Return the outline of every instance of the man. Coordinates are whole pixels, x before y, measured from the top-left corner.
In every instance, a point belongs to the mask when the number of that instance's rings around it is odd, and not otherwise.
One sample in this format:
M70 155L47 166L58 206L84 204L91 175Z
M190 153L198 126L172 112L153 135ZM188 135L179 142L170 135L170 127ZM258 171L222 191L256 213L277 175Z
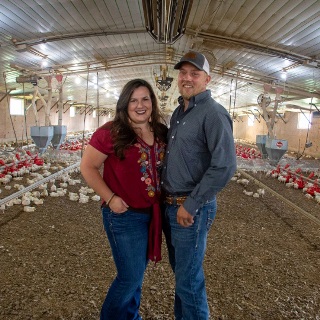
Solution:
M228 182L236 170L236 157L232 127L232 121L226 109L212 99L210 90L206 89L211 79L209 65L204 55L196 52L187 52L174 67L179 70L178 85L180 94L179 105L173 113L168 134L168 143L162 178L162 186L165 199L165 207L163 221L163 229L166 239L169 255L170 264L175 274L176 286L174 311L176 320L209 320L209 310L207 300L203 263L206 247L207 235L216 213L216 195Z

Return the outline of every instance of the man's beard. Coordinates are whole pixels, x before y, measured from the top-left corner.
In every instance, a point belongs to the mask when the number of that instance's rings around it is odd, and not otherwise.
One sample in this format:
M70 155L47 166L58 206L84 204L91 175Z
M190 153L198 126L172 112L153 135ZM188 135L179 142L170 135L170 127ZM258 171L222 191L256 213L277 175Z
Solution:
M182 98L185 100L189 101L193 96L194 95L188 95L181 93Z
M179 90L181 95L183 98L184 99L189 101L191 98L192 97L194 96L194 93L186 93L186 89L185 91L184 88L182 88Z

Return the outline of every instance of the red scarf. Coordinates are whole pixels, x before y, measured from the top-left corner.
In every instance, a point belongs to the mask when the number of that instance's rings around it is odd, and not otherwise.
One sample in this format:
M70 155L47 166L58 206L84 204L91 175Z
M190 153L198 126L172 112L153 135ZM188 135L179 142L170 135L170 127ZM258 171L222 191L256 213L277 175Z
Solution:
M150 224L149 228L148 243L148 259L155 262L155 263L159 262L162 258L161 259L161 254L162 232L162 223L160 207L159 203L158 202L154 204L153 205L153 210Z

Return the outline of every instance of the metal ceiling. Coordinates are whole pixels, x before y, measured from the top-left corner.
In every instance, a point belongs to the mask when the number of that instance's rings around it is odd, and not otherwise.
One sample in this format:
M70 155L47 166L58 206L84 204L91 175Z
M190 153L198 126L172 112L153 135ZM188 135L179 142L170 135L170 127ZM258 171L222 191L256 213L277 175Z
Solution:
M157 0L131 1L117 0L1 0L0 8L0 93L8 92L12 95L26 95L33 91L33 83L17 81L17 78L35 76L38 80L38 86L44 96L51 78L54 90L57 84L56 75L63 75L63 101L111 110L115 108L116 99L123 85L132 78L141 77L151 82L157 91L163 110L170 114L176 106L176 100L179 95L175 79L168 91L162 92L156 88L156 76L161 77L166 69L166 76L176 78L177 72L172 67L190 48L205 53L211 65L212 82L209 86L215 98L235 116L257 107L257 98L263 91L264 83L272 84L271 99L275 96L275 87L283 88L280 110L306 108L319 109L320 99L320 0L195 0L191 1ZM174 29L184 33L168 42L150 32L150 14L145 3L156 8L155 17L162 5L161 17L166 31L166 21L176 21L177 13L182 6L191 5L184 23ZM177 7L173 13L165 8ZM285 72L287 76L285 81L280 76Z

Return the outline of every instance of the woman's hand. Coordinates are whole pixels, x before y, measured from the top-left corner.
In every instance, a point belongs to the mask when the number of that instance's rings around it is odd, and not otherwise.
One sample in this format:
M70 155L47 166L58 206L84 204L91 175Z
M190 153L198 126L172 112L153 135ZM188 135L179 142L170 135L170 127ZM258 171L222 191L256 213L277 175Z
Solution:
M116 195L111 199L111 200L109 203L109 208L110 208L112 212L116 213L121 214L127 211L128 206L122 199L122 198Z

